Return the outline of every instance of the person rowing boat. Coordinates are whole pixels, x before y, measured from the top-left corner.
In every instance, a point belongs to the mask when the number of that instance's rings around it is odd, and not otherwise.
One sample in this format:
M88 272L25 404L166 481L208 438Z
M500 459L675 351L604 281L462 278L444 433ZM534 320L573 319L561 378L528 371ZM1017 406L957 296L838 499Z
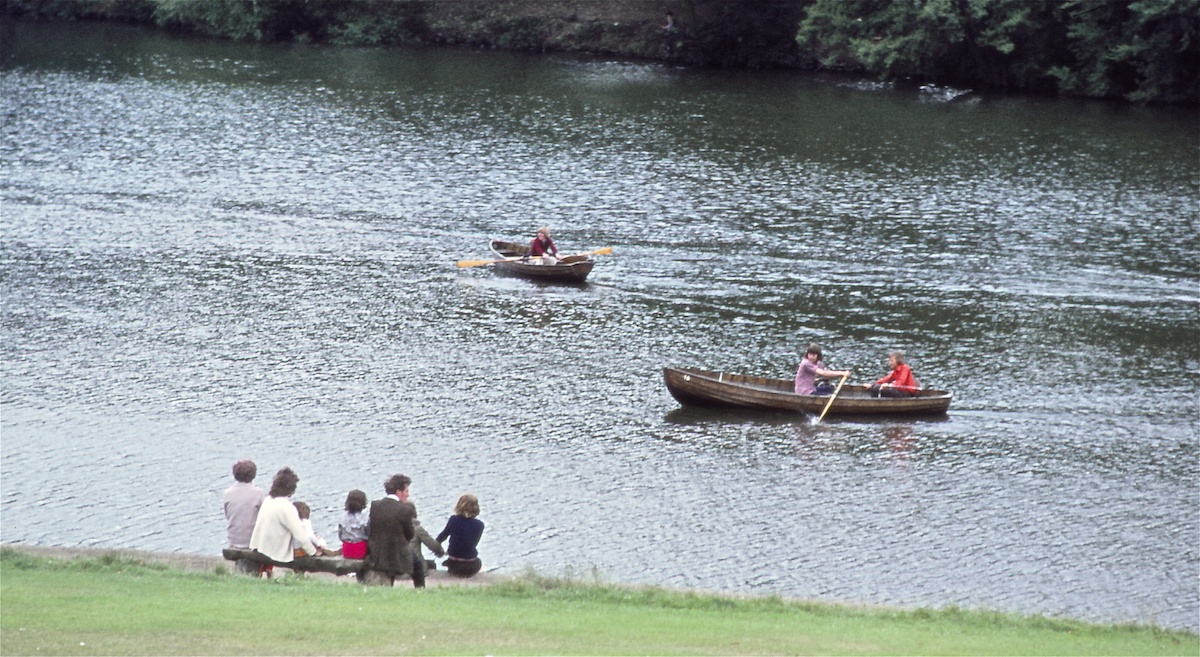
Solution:
M825 381L817 384L817 379L831 379L850 376L851 371L826 370L822 359L822 350L818 344L813 343L809 345L805 355L800 364L795 379L795 393L801 395L831 395L834 391L834 387Z
M535 237L531 242L524 256L524 260L533 257L539 258L542 264L552 265L557 263L559 255L557 248L551 237L550 229L546 227L539 228Z

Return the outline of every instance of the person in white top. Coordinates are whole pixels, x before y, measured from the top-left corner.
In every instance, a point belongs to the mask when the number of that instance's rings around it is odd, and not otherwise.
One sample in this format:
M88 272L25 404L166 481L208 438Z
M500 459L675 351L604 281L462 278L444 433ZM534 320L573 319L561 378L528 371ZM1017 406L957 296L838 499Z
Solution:
M338 556L341 552L330 549L329 545L325 539L317 534L314 529L311 520L311 509L304 501L295 501L294 504L298 512L302 525L309 540L318 550L317 556ZM301 548L299 541L293 539L293 550L300 550Z
M292 541L297 540L302 550L309 555L318 555L318 550L309 539L301 521L298 511L289 498L295 491L299 478L290 468L286 467L277 472L267 497L261 505L251 538L249 547L279 563L290 563L294 556Z

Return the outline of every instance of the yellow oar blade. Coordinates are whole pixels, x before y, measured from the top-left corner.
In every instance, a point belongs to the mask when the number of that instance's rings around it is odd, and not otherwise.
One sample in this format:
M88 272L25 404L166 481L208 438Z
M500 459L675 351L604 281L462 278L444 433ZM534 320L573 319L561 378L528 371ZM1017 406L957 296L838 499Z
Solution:
M613 247L605 247L600 249L590 252L590 254L595 255L604 255L613 253Z
M462 268L479 266L499 262L498 260L460 260L456 262L457 267Z

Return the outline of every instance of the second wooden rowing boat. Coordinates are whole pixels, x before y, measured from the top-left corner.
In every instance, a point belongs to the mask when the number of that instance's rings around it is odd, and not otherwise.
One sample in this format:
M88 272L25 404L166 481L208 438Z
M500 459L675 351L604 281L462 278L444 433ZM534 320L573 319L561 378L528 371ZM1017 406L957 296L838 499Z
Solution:
M665 367L663 371L665 383L672 396L683 405L797 412L821 413L829 401L829 395L799 395L794 392L794 380L779 379L690 368ZM901 398L872 397L865 388L844 387L828 410L829 415L876 415L945 414L954 396L950 391L923 389L916 396Z

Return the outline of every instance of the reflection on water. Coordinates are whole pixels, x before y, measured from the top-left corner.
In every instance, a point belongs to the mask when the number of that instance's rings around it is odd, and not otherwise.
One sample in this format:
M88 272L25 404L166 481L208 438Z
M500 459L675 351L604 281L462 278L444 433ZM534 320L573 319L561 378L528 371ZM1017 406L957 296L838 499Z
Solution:
M319 531L332 533L347 489L379 490L388 473L409 473L423 520L436 526L463 491L479 494L489 530L480 549L489 568L598 571L618 581L905 605L962 605L1199 629L1200 533L1196 390L1200 372L1197 177L1194 115L1164 110L1016 97L945 103L895 88L855 88L779 73L700 72L645 64L449 51L406 52L265 46L180 40L123 27L23 25L3 45L3 240L0 244L4 541L216 553L223 537L218 499L233 460L254 457L265 480L279 466L294 466ZM888 348L904 348L924 384L956 392L945 418L866 420L680 409L661 384L661 367L679 364L789 378L809 341L823 343L829 365L874 380ZM544 286L453 265L456 259L486 257L490 238L524 239L545 223L568 252L612 246L583 287Z

